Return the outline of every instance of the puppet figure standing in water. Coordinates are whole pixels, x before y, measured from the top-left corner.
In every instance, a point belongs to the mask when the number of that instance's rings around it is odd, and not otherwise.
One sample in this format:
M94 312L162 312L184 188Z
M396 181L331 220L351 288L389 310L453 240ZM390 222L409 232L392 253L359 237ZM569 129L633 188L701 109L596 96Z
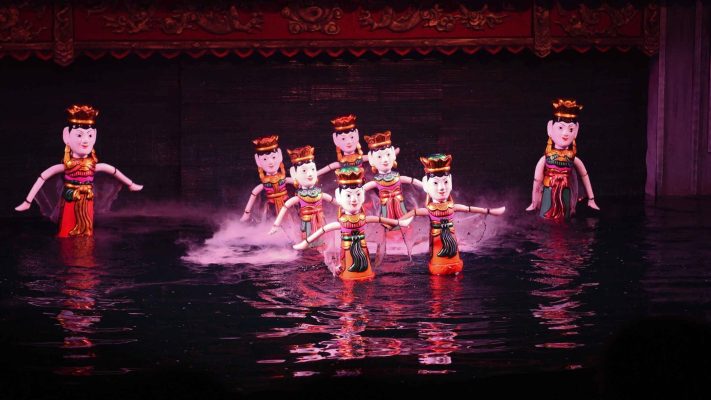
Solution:
M401 187L402 183L410 184L423 190L422 182L417 179L400 175L397 171L396 150L391 141L391 131L386 131L369 136L367 134L364 138L369 148L368 160L374 173L373 180L367 183L363 187L366 192L372 189L377 189L380 204L379 211L380 216L399 220L407 211ZM388 231L399 230L409 254L411 246L406 239L406 232L409 229L383 224Z
M459 255L458 244L455 232L453 218L455 212L461 212L500 215L505 212L505 207L491 209L455 204L451 197L452 187L452 177L450 173L452 157L448 154L435 154L420 158L425 170L425 175L422 179L423 186L427 194L424 208L418 208L407 213L404 218L414 215L428 217L430 221L429 245L430 251L429 272L434 275L445 275L456 274L462 271L463 263Z
M260 213L261 215L255 220L262 220L267 217L276 218L284 205L288 196L287 189L287 184L293 184L293 179L286 176L285 168L283 162L283 155L278 143L279 136L275 135L256 138L252 141L255 147L255 153L254 157L258 168L260 184L254 187L252 191L248 202L241 218L242 223L249 220L251 212L260 192L265 191L266 197L265 205Z
M316 165L314 159L314 148L309 145L291 150L287 149L292 164L290 171L296 190L295 196L286 201L285 205L280 211L269 233L270 234L276 233L288 209L298 204L298 212L301 222L300 226L301 240L305 240L313 233L326 224L322 204L324 200L330 203L335 203L334 198L326 193L322 193L321 187L317 186L318 180ZM309 243L309 247L316 248L324 247L322 239L317 241Z
M334 170L346 167L355 167L363 171L362 163L368 161L368 156L363 154L359 139L359 132L356 126L356 116L351 114L345 116L337 117L331 121L334 131L332 134L333 141L336 146L337 160L319 170L319 175Z
M65 152L62 164L55 165L42 172L33 186L23 203L16 207L16 211L24 211L30 208L31 203L46 181L55 175L63 173L63 187L61 192L58 237L92 236L94 231L93 225L94 215L94 201L101 193L94 193L94 177L96 173L102 172L111 174L132 191L139 191L143 188L128 178L115 167L105 163L99 163L94 147L97 137L97 131L95 124L99 111L88 105L74 105L67 109L68 115L68 124L63 131L63 138L65 145Z
M372 269L365 234L365 225L369 223L383 223L395 226L406 226L411 222L412 218L400 220L382 217L366 216L362 207L365 202L363 169L353 166L340 168L336 171L338 186L335 193L335 198L339 205L338 216L338 221L330 223L322 227L303 241L292 247L297 250L303 250L325 233L340 228L341 241L339 269L335 273L344 280L359 280L373 278L375 274Z
M577 156L577 149L576 140L579 129L577 117L583 106L572 99L560 99L553 101L554 118L548 122L547 131L549 137L545 152L537 164L534 173L532 196L532 202L526 210L532 211L540 208L539 215L543 218L557 222L562 222L570 218L575 212L575 206L577 202L577 179L578 173L588 196L587 205L595 210L599 210L594 198L593 191L588 173L583 163Z

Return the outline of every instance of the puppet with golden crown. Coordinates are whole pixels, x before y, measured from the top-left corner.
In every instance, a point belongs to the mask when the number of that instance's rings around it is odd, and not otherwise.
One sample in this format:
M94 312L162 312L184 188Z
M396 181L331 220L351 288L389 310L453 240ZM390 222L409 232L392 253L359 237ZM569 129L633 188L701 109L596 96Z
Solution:
M334 130L332 134L333 141L336 146L337 161L326 166L319 170L319 175L334 170L345 167L355 167L363 170L362 162L367 161L367 156L363 154L359 139L359 132L356 126L356 116L351 114L345 116L337 117L331 121Z
M401 188L402 183L411 184L421 189L423 188L421 181L406 176L402 176L397 172L392 169L397 168L396 153L391 141L391 131L386 131L381 133L377 133L371 136L364 136L369 148L368 156L368 160L375 175L372 180L364 185L364 190L377 189L380 202L380 216L396 219L401 218L407 211L405 206Z
M368 156L368 160L374 173L373 180L363 185L366 192L372 189L377 189L380 204L379 211L380 216L395 219L399 219L407 212L401 187L402 183L412 184L420 189L423 189L422 182L417 179L401 175L393 169L397 168L396 152L391 140L391 131L385 131L371 136L365 135L364 137L369 149ZM385 224L386 229L398 229L398 227L393 227ZM400 229L404 239L405 237L404 230Z
M427 157L421 157L420 160L424 167L425 175L422 179L422 183L427 194L426 199L426 207L413 210L405 214L404 218L414 215L421 216L428 216L430 221L430 233L429 237L430 251L429 272L434 275L446 275L459 273L463 267L463 263L459 255L457 239L455 233L453 218L455 212L479 213L483 214L500 215L505 212L505 207L491 209L455 204L451 197L452 185L452 177L450 173L452 157L448 154L433 154Z
M250 198L246 206L241 219L243 222L249 220L255 202L259 194L264 190L266 197L265 207L261 211L260 216L256 219L261 220L265 218L267 213L271 218L276 218L288 198L287 185L293 183L292 178L286 177L285 168L283 162L283 155L278 143L279 136L275 135L256 138L252 141L255 147L255 153L254 157L258 168L259 176L261 183L254 188L251 193Z
M138 191L142 189L142 185L138 185L128 178L113 166L105 163L99 163L94 148L98 133L95 124L99 111L88 105L74 105L67 109L68 115L68 123L63 132L63 138L65 145L63 163L54 165L42 172L28 194L23 203L16 207L17 212L27 210L46 181L57 174L63 173L63 182L59 204L58 213L59 228L58 237L93 236L94 203L102 194L94 191L94 178L97 173L102 172L110 174L133 191Z
M568 99L560 99L553 101L553 119L548 121L547 132L549 137L545 152L535 167L532 195L532 202L526 210L530 211L540 209L539 213L541 217L558 222L566 220L574 214L577 201L577 175L581 179L587 195L587 205L595 210L599 210L594 198L593 191L588 173L583 163L577 156L576 138L579 130L579 124L576 118L583 107L574 100Z
M325 221L322 204L324 200L331 203L335 203L334 197L322 192L321 187L317 186L318 181L316 165L314 159L314 149L311 145L293 149L286 149L292 163L290 174L296 189L295 196L286 201L279 213L269 234L276 233L288 209L297 204L299 205L298 211L301 222L300 227L301 239L305 240L318 229L325 225ZM309 242L309 247L317 248L323 246L323 241Z
M322 227L301 242L293 246L294 249L303 250L325 233L333 230L340 229L341 246L340 251L340 264L336 274L344 280L359 280L371 278L375 275L372 269L365 236L365 225L369 223L384 223L395 226L407 226L413 218L398 220L382 217L366 216L363 209L363 204L365 200L363 169L354 166L342 167L336 171L338 186L335 192L335 198L339 205L338 216L338 221L330 223Z

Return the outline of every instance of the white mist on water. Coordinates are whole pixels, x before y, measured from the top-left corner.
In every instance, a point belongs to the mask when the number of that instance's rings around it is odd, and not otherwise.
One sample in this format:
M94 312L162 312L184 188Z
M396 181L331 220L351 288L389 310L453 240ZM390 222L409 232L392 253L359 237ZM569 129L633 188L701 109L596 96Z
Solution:
M301 239L296 225L283 224L283 229L273 235L268 234L273 221L269 220L257 224L239 222L239 215L229 214L219 217L217 231L202 244L190 244L186 255L182 257L183 261L201 265L217 264L222 265L247 264L256 265L271 265L299 260L303 256L302 252L293 250L290 246ZM456 213L453 219L460 250L464 252L475 252L484 241L501 233L507 227L506 216L486 216L479 214ZM418 216L406 232L407 242L411 249L412 255L429 253L429 219L425 216ZM338 231L327 233L324 238L328 249L324 255L324 261L332 270L338 266L340 244L337 238ZM392 231L387 234L387 255L408 255L408 250L402 235L399 231ZM366 231L368 245L371 255L375 254L378 245L383 239L382 228L377 224L369 224ZM490 201L481 196L477 196L476 206L493 208L504 205L495 200ZM327 222L334 221L336 207L324 204ZM376 206L366 210L367 214L375 214ZM414 196L408 200L408 209L414 204ZM423 200L418 206L424 207Z
M268 232L272 225L268 222L257 224L239 222L239 216L233 215L225 218L220 224L218 229L213 236L200 245L191 245L182 260L201 265L217 264L221 265L242 264L261 265L276 264L293 261L299 258L299 253L291 248L291 241L282 231L270 236Z

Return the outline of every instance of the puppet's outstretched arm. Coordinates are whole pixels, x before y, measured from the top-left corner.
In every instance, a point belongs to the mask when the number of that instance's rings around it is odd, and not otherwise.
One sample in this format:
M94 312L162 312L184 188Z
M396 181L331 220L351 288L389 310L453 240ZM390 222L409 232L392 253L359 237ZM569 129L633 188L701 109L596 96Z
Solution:
M336 161L337 162L333 162L326 166L318 170L317 175L318 176L320 176L326 173L334 170L339 168L340 167L340 163Z
M319 229L304 240L292 246L296 250L303 250L307 248L309 244L313 242L325 233L340 228L340 222L332 222L324 226Z
M250 198L246 206L240 221L244 222L248 220L249 219L249 215L254 204L256 198L259 194L264 188L263 184L258 184L260 185L255 186L250 195Z
M477 213L489 215L489 214L498 216L503 214L507 207L489 208L484 208L459 204L454 204L454 211L473 213Z
M423 190L423 185L421 181L415 178L413 178L405 176L400 176L400 180L404 183L410 184L420 189L421 190Z
M288 209L294 205L298 202L298 197L294 196L285 202L284 206L281 209L272 227L268 233L271 235L277 232L280 225Z
M129 190L134 191L140 191L144 186L135 183L115 167L109 164L103 163L98 163L96 166L96 172L102 172L111 174L118 180L124 184L128 186Z
M30 191L24 201L14 209L17 211L24 211L30 208L31 203L38 192L44 184L46 180L57 174L58 174L64 171L64 164L57 164L48 168L42 172L30 190Z

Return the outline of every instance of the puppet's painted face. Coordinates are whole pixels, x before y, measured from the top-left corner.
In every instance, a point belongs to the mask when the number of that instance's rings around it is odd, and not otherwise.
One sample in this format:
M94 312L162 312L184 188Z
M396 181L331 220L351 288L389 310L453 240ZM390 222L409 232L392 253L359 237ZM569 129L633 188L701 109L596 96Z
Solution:
M262 168L267 175L272 175L279 171L280 165L282 164L283 158L282 153L280 148L277 148L276 150L270 153L264 154L255 154L255 161L258 167Z
M313 187L317 182L317 170L315 162L308 162L300 165L296 168L292 167L290 171L293 178L298 182L300 186L305 187Z
M550 120L547 127L548 135L550 137L557 148L561 149L569 147L577 137L579 126L578 122L565 122L561 121L557 122Z
M369 152L368 158L370 165L377 169L379 172L384 173L390 172L393 168L396 157L395 151L393 147L389 147Z
M426 175L422 180L424 188L430 198L438 202L444 202L448 200L452 190L452 176L448 174L443 176L434 176L430 177Z
M355 188L337 189L335 194L337 202L344 211L349 214L357 214L361 209L365 200L365 193L362 187Z
M97 130L91 127L83 128L79 127L75 128L65 127L63 133L63 139L65 144L69 146L74 156L83 158L89 155L93 149L96 141L97 134Z
M346 133L333 133L332 137L335 145L345 154L350 154L354 153L357 149L359 141L359 133L358 129L355 129Z

